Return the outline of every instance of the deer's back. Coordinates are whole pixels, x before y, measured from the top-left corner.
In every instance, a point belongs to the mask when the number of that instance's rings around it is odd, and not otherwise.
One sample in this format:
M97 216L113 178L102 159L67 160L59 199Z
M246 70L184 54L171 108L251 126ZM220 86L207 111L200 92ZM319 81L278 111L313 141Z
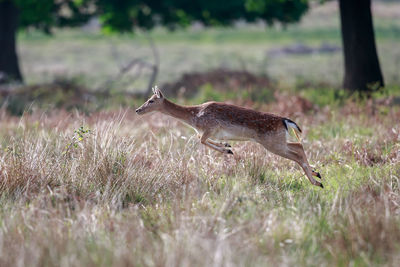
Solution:
M215 102L209 102L200 106L200 108L197 117L198 122L204 127L217 125L224 127L239 127L253 130L258 134L265 134L271 132L276 132L284 128L283 120L284 118L273 114L261 112L254 110L234 105Z

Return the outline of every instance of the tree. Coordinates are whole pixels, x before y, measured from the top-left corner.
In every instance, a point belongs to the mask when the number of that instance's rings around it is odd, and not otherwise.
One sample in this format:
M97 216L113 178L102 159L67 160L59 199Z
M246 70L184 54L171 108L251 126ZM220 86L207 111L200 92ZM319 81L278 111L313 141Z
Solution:
M15 49L16 45L15 44L16 39L15 33L17 29L18 25L18 19L19 11L13 3L9 1L0 2L0 82L10 80L8 79L22 80L22 76L19 68L17 54Z
M12 80L22 81L22 77L18 62L16 47L16 33L19 28L34 27L42 30L47 33L51 33L51 27L75 26L79 25L87 21L95 13L93 8L91 8L90 1L82 0L62 0L58 1L52 0L0 0L0 83Z
M345 73L343 87L352 91L359 91L368 93L374 89L384 86L384 81L381 71L375 44L375 40L371 10L371 0L339 0L343 49L344 51Z

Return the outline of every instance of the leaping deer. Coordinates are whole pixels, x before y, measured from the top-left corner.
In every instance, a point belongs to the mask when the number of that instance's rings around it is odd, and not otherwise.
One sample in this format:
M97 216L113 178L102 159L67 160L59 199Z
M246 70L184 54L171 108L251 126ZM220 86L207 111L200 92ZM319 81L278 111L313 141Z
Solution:
M201 143L219 152L229 154L233 154L229 144L215 141L212 139L223 141L253 141L261 144L269 151L283 157L294 161L299 164L312 184L323 188L322 184L314 179L313 176L321 178L320 174L312 169L308 162L298 135L301 131L300 127L290 119L268 113L261 112L229 104L214 102L207 102L203 104L192 106L183 106L175 104L165 98L159 89L156 86L153 90L154 95L149 98L142 106L136 109L136 113L140 115L151 112L156 111L166 114L178 119L194 128L196 132L201 133ZM298 143L288 142L289 130L293 129L298 141Z

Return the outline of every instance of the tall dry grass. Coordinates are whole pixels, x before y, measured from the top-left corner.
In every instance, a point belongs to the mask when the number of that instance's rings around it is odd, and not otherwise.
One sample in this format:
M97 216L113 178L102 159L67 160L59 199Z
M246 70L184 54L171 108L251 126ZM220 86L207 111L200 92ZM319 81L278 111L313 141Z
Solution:
M97 113L90 116L59 111L49 114L34 112L19 118L1 114L0 131L1 142L0 165L0 265L38 266L182 266L349 265L395 265L399 263L400 242L399 143L400 133L398 111L394 108L387 114L369 114L366 107L349 104L339 110L325 109L312 114L299 114L296 120L303 128L306 136L304 142L310 161L322 173L326 189L322 190L309 184L295 164L266 152L262 147L252 143L233 143L234 156L221 155L200 145L193 132L172 119L157 114L139 118L130 110ZM368 160L372 156L378 160Z

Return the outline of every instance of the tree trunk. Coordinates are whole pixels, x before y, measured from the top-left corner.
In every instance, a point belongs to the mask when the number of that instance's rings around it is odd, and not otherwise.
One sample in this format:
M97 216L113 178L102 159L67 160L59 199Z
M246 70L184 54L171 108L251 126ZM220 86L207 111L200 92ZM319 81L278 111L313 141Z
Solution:
M19 12L17 8L11 0L6 0L4 1L0 1L0 83L9 82L7 81L13 80L22 81L22 76L19 68L18 59L16 51L16 33L18 26L18 18Z
M384 86L384 82L380 67L376 49L375 40L371 10L371 0L339 0L342 37L344 54L345 72L343 87L352 91L370 92L374 89Z

